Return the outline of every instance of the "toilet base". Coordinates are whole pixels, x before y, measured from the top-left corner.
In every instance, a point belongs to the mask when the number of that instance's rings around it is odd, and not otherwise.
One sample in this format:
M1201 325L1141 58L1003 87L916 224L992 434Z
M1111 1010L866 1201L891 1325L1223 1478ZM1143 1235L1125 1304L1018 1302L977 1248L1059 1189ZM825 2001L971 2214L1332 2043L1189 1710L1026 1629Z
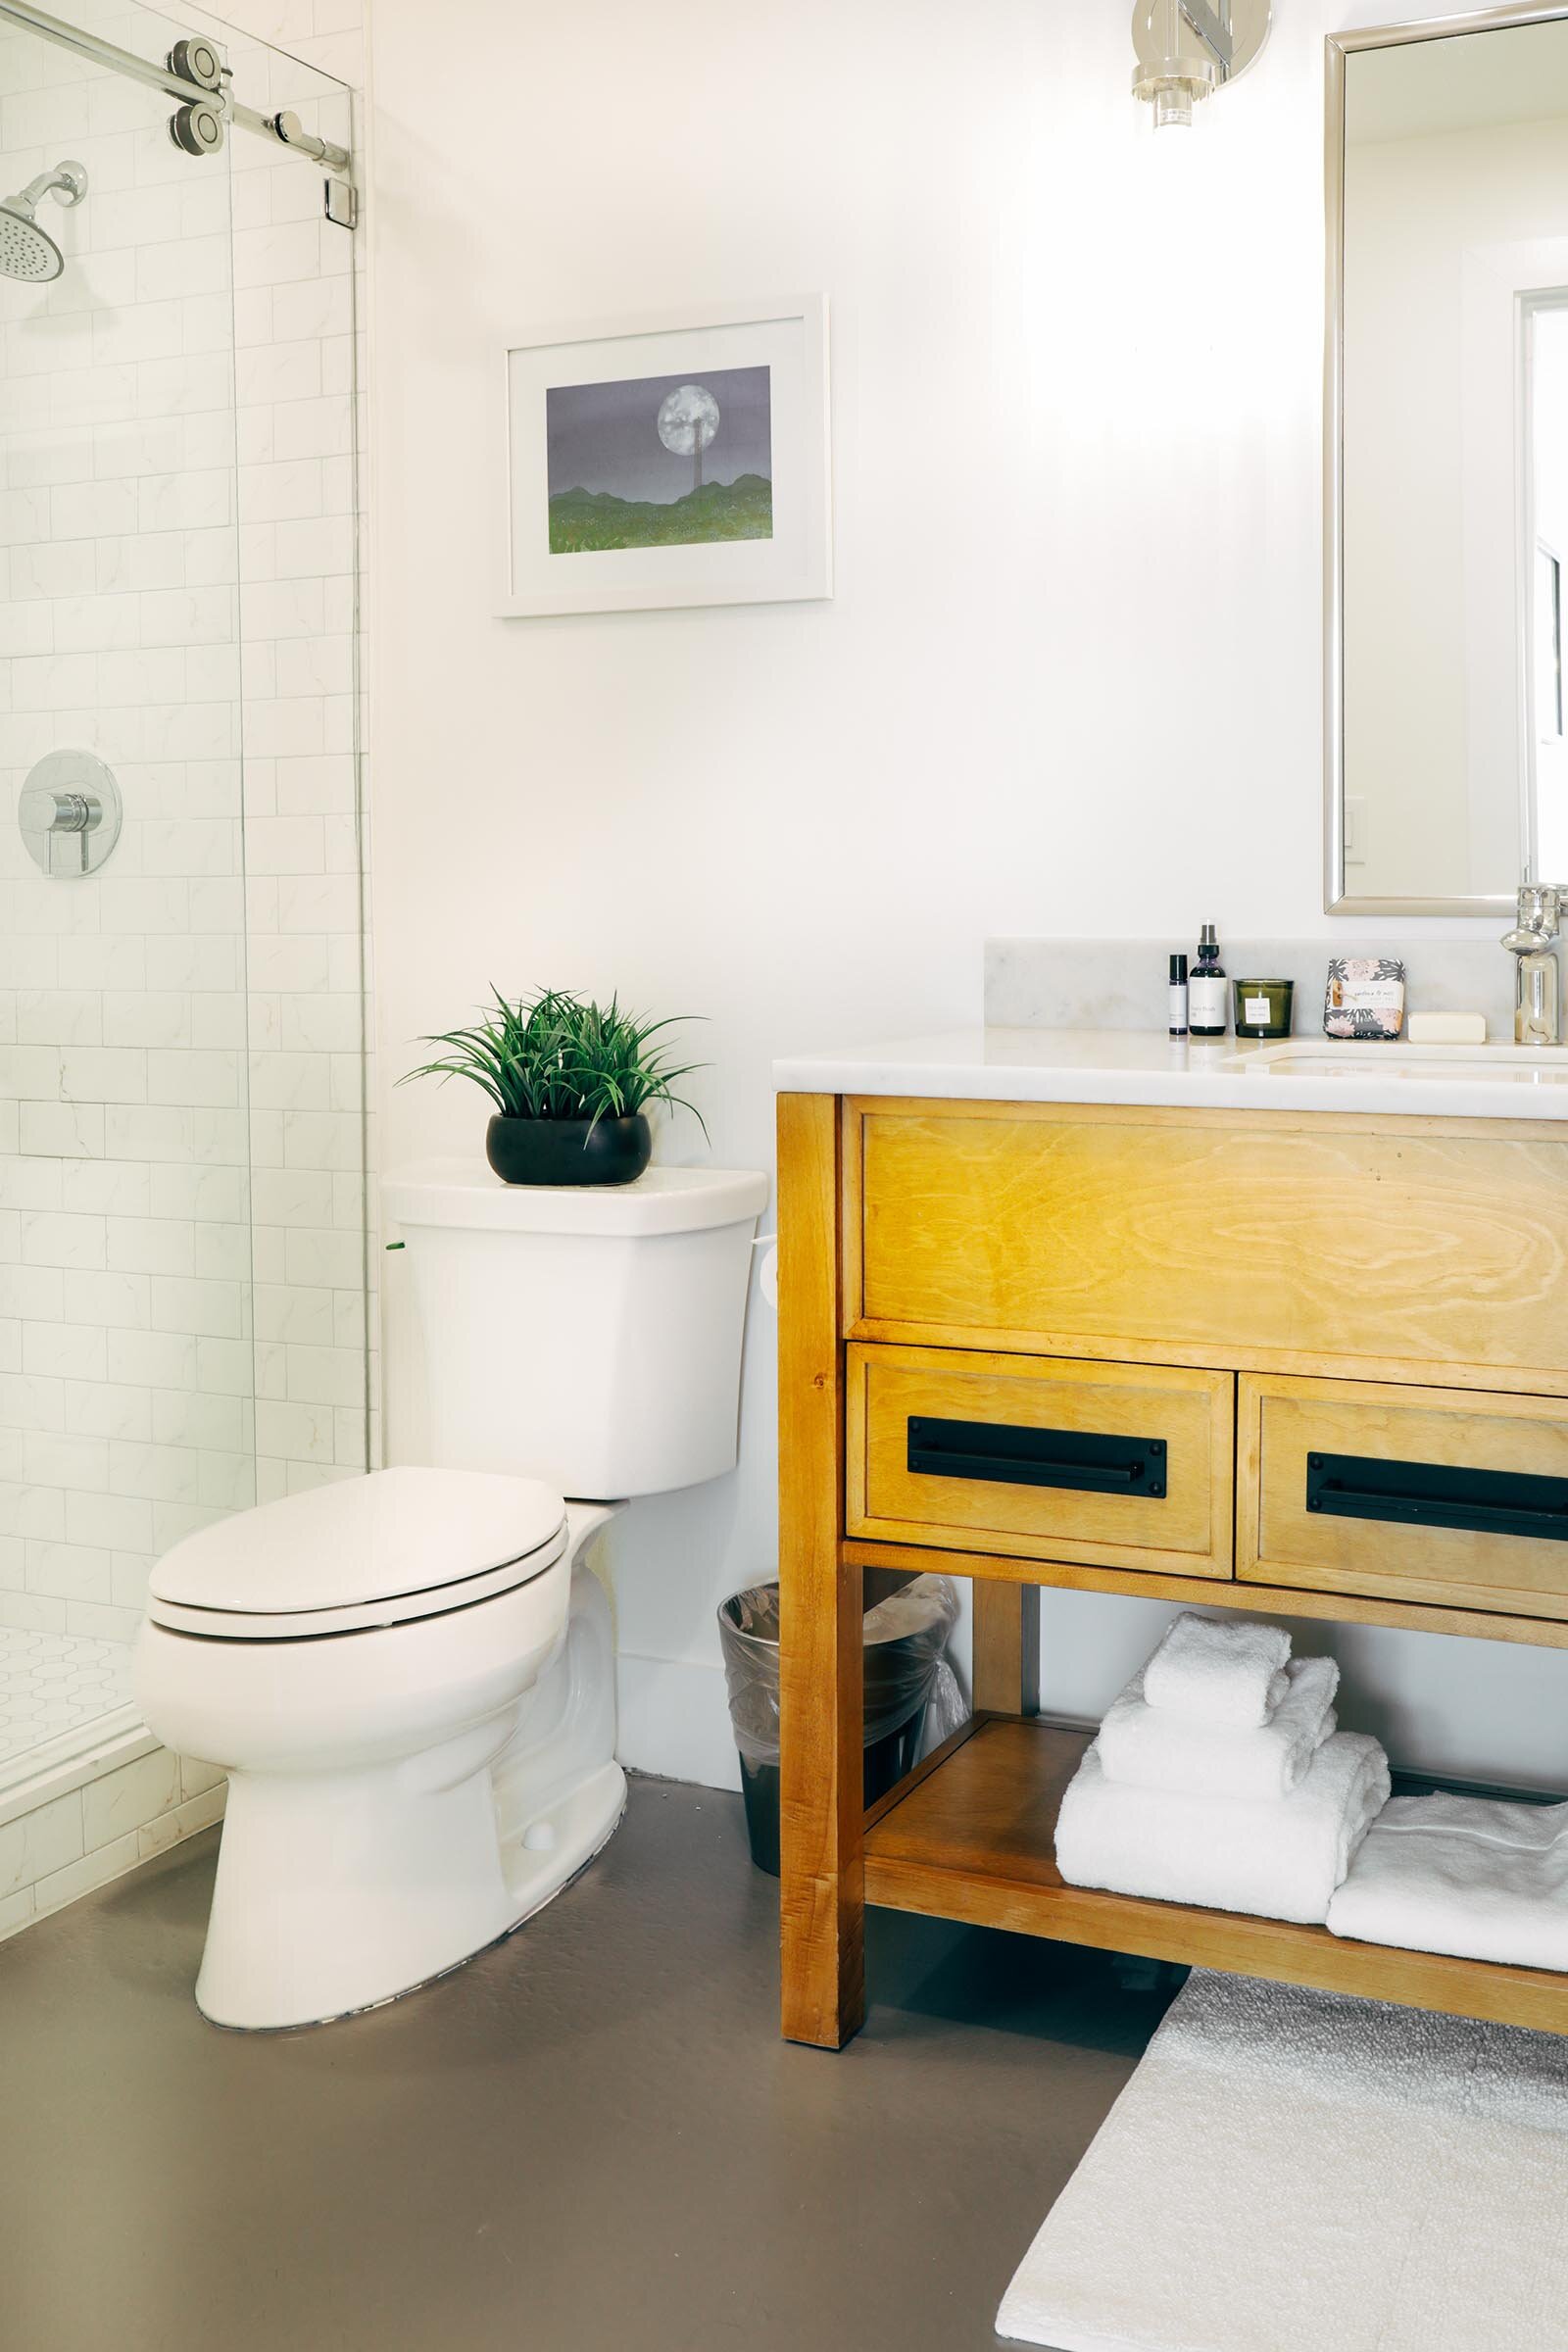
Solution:
M539 1911L602 1851L624 1815L627 1799L627 1778L619 1764L611 1760L502 1844L503 1870L517 1907L514 1930Z
M613 1638L608 1595L582 1556L609 1510L574 1506L571 1583L566 1628L517 1705L400 1762L340 1773L231 1773L209 1933L196 1988L197 2007L212 2024L237 2031L279 2031L318 2024L377 2007L444 1976L516 1930L565 1886L606 1844L625 1811L627 1780L614 1755Z
M583 1786L567 1793L536 1821L519 1830L502 1850L505 1876L516 1909L505 1927L429 1973L370 1998L314 2016L263 2023L247 2016L218 2014L207 2002L224 2000L225 1992L209 1990L204 2001L202 1979L197 1980L196 2005L208 2022L225 2031L243 2033L289 2033L370 2012L440 1982L514 1935L587 1869L609 1842L624 1815L628 1793L625 1773L613 1762L600 1767ZM548 1842L529 1843L542 1831L549 1832Z

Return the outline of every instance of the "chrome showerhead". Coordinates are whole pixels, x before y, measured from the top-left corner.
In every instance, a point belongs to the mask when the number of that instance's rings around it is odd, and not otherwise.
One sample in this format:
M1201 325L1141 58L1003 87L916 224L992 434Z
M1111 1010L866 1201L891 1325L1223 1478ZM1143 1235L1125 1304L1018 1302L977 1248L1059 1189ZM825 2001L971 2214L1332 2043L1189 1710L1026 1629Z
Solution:
M81 164L65 160L51 171L36 175L24 189L0 203L0 273L15 280L42 283L60 276L66 264L59 246L35 220L36 206L47 193L68 209L79 203L87 190L87 172Z
M0 204L0 273L17 280L42 282L61 275L65 265L60 249L29 214L22 212L15 198Z

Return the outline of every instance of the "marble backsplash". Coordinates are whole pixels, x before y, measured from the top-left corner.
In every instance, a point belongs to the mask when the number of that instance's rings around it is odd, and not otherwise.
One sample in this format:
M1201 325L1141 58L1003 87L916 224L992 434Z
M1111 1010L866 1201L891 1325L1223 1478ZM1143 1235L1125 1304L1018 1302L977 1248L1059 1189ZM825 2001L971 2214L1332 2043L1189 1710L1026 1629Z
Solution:
M987 1025L1054 1029L1159 1030L1166 1029L1169 954L1184 953L1196 963L1196 940L988 940L985 951L984 1014ZM1231 978L1289 977L1295 982L1295 1034L1320 1035L1327 966L1330 956L1397 956L1406 961L1406 1010L1481 1011L1487 1019L1490 1040L1507 1043L1513 1036L1513 961L1495 941L1486 939L1402 937L1393 928L1375 933L1340 932L1307 940L1221 940L1221 961Z

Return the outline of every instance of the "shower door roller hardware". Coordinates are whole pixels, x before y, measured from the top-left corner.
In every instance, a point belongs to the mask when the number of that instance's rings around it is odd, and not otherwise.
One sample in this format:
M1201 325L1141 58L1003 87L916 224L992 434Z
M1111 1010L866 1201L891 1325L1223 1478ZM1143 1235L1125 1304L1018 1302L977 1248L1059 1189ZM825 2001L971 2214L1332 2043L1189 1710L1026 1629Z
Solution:
M95 872L106 862L120 836L122 814L122 795L113 772L92 753L65 749L46 756L27 773L18 805L19 825L27 851L44 873L54 878L75 878Z
M202 101L182 106L170 118L169 128L172 141L185 153L200 156L216 154L222 148L224 137L224 119L219 103Z
M170 71L179 77L216 92L221 87L223 61L216 45L197 34L176 40L167 57Z
M175 80L212 94L210 98L197 96L176 108L168 124L171 140L184 152L196 156L215 155L224 147L229 100L224 86L226 65L222 49L202 35L190 35L176 40L167 57L168 69Z

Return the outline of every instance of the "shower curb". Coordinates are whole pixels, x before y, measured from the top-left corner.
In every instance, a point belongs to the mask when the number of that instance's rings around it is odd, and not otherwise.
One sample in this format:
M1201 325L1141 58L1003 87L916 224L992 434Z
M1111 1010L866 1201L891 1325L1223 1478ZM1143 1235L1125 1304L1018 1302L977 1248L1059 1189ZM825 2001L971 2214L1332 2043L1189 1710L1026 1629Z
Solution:
M220 1819L226 1796L226 1780L210 1766L176 1756L161 1745L127 1707L128 1725L72 1758L47 1766L5 1793L6 1818L0 1825L0 1942Z

